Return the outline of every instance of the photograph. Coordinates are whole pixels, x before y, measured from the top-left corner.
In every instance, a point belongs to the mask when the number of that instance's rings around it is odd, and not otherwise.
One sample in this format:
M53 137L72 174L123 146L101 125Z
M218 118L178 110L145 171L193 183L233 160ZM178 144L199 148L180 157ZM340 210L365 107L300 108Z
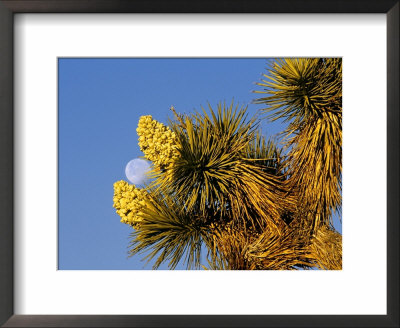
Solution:
M211 1L187 3L180 1L51 1L0 0L0 87L2 201L0 272L0 327L12 327L301 327L398 327L399 323L399 128L399 0L326 1ZM373 171L368 159L372 150L379 150L379 164ZM325 300L311 290L323 289Z
M342 270L342 58L258 58L205 58L156 58L58 57L58 270Z

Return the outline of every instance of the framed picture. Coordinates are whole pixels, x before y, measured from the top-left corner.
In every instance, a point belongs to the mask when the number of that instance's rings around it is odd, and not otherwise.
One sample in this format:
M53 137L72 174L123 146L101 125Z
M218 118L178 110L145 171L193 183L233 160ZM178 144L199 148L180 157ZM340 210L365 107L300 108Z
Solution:
M4 326L140 327L145 326L263 326L267 327L326 326L399 326L398 294L399 92L399 1L351 1L339 4L334 1L290 1L210 3L111 1L72 2L68 1L0 1L0 37L1 103L1 220L0 323ZM161 162L179 148L179 158L184 158L184 143L190 141L190 124L213 132L209 113L219 106L228 111L237 104L239 112L256 113L252 100L259 104L275 104L267 96L292 66L316 70L310 83L320 87L324 74L341 75L343 62L343 268L341 216L334 216L332 222L340 233L340 256L335 258L335 248L326 254L330 262L301 256L297 245L289 245L280 266L267 260L264 252L251 251L253 261L246 255L246 262L233 262L240 257L231 249L204 265L203 253L189 253L189 260L180 263L179 251L172 244L171 252L152 259L149 267L138 261L144 235L129 235L128 231L146 232L146 226L154 228L151 213L166 205L163 214L181 206L194 215L213 210L212 228L221 237L231 223L236 229L241 215L258 218L263 209L254 195L235 209L233 200L224 203L219 196L210 204L206 186L196 199L175 196L164 179L172 168ZM272 202L282 222L279 234L286 233L302 218L291 210L292 203L274 198ZM146 139L153 122L173 147L161 151ZM146 173L151 166L139 156L151 161L163 190L147 189ZM138 215L127 200L128 191L145 195ZM161 269L194 267L235 270L148 270L159 265ZM335 156L334 146L341 149L341 137L336 137L324 156ZM125 258L129 238L134 241L133 258ZM337 83L329 77L326 82L333 88L340 85L340 123L342 79ZM253 231L261 235L266 227L254 219ZM194 171L190 169L173 183L174 188ZM310 183L295 183L296 195ZM307 199L302 197L295 201L306 209ZM290 249L297 249L290 263L287 254ZM268 165L279 177L280 171L274 163ZM320 201L332 192L319 191ZM297 175L288 163L289 178ZM165 112L176 119L167 124ZM218 222L213 218L219 210L223 214ZM202 142L193 139L191 150ZM275 126L273 135L286 128ZM321 164L330 172L329 160ZM220 143L221 151L233 148ZM147 244L155 248L161 239ZM302 123L296 130L299 136L303 128ZM195 194L185 189L184 195Z

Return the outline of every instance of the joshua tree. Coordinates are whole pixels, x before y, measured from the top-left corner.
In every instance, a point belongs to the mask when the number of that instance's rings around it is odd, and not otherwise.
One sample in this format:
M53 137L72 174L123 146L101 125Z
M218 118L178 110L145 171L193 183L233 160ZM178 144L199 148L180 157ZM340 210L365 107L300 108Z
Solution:
M341 210L342 98L342 67L340 59L286 59L275 60L261 82L257 83L263 90L254 91L264 96L254 101L265 106L260 112L269 112L272 120L283 118L290 123L283 133L280 145L261 136L257 118L247 118L245 107L223 104L188 115L178 115L172 107L174 117L166 127L149 116L141 117L138 125L139 145L145 157L153 163L152 183L142 190L123 181L114 183L114 205L123 222L133 226L130 254L135 255L143 251L148 251L147 259L156 259L154 269L166 261L172 270L182 259L189 268L199 268L249 270L253 269L272 270L305 269L314 267L322 269L341 269L342 263L341 235L333 229L332 214ZM207 250L207 263L201 263L202 247Z

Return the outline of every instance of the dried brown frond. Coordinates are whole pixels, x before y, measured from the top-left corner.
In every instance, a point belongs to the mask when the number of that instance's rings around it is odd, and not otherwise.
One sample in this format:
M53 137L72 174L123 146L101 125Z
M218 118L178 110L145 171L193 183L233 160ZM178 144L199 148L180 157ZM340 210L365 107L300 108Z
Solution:
M315 235L312 239L311 243L308 249L312 255L315 261L316 266L321 269L328 270L342 270L342 236L338 232L333 230L326 227L321 227L323 228L318 229Z
M323 113L320 117L304 124L300 129L297 135L290 140L288 145L291 149L285 162L289 178L286 182L287 188L297 195L299 215L314 222L312 229L313 231L322 225L328 225L332 224L332 210L340 211L341 205L341 182L342 160L342 131L341 116L330 113Z
M266 94L263 98L256 99L256 103L269 105L265 110L271 113L270 118L275 119L282 118L290 122L286 132L286 147L289 152L284 164L288 178L286 185L291 194L297 198L297 211L296 216L311 222L310 229L311 234L315 233L322 225L332 225L332 210L340 211L341 207L342 136L342 62L340 58L301 58L276 60L262 82L256 84L264 87L264 90L255 92Z
M252 258L248 258L248 248L255 239L255 234L250 230L245 231L231 223L224 226L214 226L213 236L216 249L221 254L225 261L225 267L214 267L217 269L242 270L251 270L252 266Z

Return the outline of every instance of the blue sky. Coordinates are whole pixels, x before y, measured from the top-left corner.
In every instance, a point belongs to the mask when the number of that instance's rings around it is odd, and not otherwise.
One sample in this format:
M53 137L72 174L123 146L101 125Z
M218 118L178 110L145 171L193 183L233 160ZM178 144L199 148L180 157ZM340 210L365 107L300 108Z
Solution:
M130 227L121 223L113 207L113 182L125 179L125 166L130 160L143 156L137 143L136 126L141 115L152 115L154 119L165 123L172 114L169 109L172 104L177 111L188 113L210 103L213 108L221 101L232 102L247 105L249 114L254 114L263 106L250 103L257 96L251 92L259 87L253 84L259 80L267 65L267 59L213 59L209 58L195 59L177 59L104 58L92 59L59 58L59 110L58 114L59 148L59 205L58 230L59 269L83 269L114 270L151 269L151 263L145 265L141 256L127 257ZM263 119L262 128L265 135L275 135L285 127L279 122L269 123ZM336 218L336 227L341 233L341 225Z

